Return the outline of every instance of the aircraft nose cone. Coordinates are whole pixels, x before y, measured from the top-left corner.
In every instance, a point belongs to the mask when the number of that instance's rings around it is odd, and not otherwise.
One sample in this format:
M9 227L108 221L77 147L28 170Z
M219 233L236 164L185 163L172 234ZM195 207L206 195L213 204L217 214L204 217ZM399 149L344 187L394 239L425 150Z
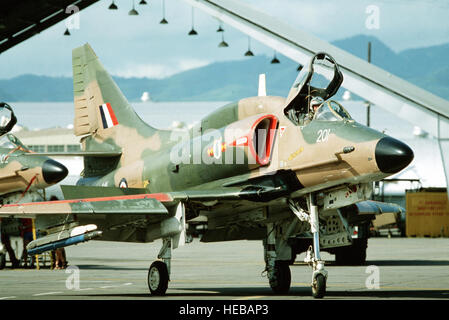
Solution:
M378 141L375 150L375 156L378 168L385 173L394 173L398 172L403 169L413 160L414 156L413 151L407 145L400 141L390 137L384 137Z
M50 159L44 162L42 168L43 177L46 183L51 184L57 183L58 182L62 180L66 177L68 173L68 169L65 166L58 162Z

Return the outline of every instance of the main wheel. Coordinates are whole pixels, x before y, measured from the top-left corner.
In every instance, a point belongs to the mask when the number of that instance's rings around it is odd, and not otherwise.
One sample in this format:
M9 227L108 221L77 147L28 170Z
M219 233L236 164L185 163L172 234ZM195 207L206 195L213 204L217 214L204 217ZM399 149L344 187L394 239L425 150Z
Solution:
M6 262L6 254L0 254L0 270L5 268Z
M161 261L156 261L151 264L149 269L148 276L148 286L152 295L164 295L168 287L169 276L167 267L165 263Z
M275 261L275 280L270 280L270 286L275 294L285 294L289 292L291 281L291 274L289 266L289 261Z
M312 285L312 296L315 298L323 298L325 294L326 290L326 279L323 274L318 274L315 278Z

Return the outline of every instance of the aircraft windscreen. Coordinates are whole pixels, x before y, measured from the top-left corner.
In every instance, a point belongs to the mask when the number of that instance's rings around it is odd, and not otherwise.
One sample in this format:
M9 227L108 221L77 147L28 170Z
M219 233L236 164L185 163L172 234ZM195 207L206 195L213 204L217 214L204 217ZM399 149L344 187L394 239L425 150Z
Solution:
M6 135L4 135L0 137L0 147L4 148L8 148L11 149L16 147L16 145L12 143Z
M23 144L17 137L12 134L7 134L0 137L0 147L7 148L14 148L21 147L25 149L27 149Z
M319 107L314 116L314 120L327 121L334 121L353 120L349 114L344 107L335 101L331 100L325 102Z

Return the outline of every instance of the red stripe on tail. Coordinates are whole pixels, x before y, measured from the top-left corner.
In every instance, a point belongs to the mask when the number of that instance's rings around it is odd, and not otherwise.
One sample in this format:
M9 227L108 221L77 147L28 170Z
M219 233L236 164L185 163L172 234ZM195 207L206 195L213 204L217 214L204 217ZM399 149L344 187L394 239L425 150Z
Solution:
M114 112L110 104L111 103L106 103L106 105L108 109L110 116L114 126L118 124L118 122Z

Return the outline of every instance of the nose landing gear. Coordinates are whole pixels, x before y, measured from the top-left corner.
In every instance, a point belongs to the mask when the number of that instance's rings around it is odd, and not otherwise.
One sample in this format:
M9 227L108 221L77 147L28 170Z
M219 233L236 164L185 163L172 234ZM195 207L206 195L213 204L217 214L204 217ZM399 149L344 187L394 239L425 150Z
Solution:
M308 200L308 204L310 211L310 217L311 231L313 235L313 247L312 252L308 252L307 257L310 257L310 261L307 261L312 263L313 274L312 275L312 294L314 298L323 298L325 294L326 290L326 285L328 273L324 268L324 262L321 258L320 253L319 228L318 211L318 207L316 202L316 198L314 194L309 194Z

